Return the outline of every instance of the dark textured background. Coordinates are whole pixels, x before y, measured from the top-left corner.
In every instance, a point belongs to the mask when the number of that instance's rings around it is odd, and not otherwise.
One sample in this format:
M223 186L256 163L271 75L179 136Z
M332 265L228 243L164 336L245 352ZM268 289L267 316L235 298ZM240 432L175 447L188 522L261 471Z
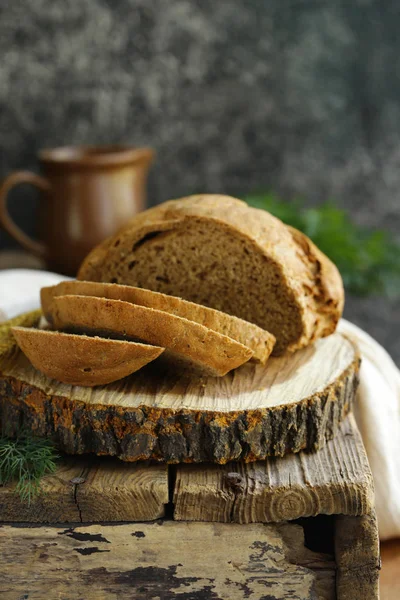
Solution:
M199 191L225 192L240 196L256 189L273 189L285 197L301 194L314 204L329 198L348 208L359 223L384 227L396 232L400 229L400 71L400 2L394 0L68 0L1 0L0 13L0 178L13 168L35 167L38 148L70 143L119 142L153 145L159 154L150 179L150 203ZM348 299L347 315L382 341L400 363L400 310L398 304L382 299ZM14 213L27 231L34 232L35 194L26 190L14 193ZM12 245L8 237L0 232L0 247Z

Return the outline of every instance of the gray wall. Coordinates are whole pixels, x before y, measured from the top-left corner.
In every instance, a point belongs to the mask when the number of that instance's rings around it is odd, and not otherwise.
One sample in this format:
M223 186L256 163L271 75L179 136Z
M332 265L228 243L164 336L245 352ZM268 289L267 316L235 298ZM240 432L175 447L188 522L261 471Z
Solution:
M396 232L400 229L400 89L399 66L400 46L400 2L394 0L82 0L2 0L0 8L0 177L15 168L36 166L35 153L41 147L70 143L121 141L136 144L150 144L158 150L158 158L150 179L150 203L199 191L217 191L240 195L258 189L274 189L287 198L300 193L314 204L331 197L351 211L358 222L380 226ZM392 301L371 299L364 301L349 299L348 314L386 344L400 362L400 310ZM15 194L15 213L28 231L34 231L34 194L22 191ZM11 244L8 237L0 232L0 248Z

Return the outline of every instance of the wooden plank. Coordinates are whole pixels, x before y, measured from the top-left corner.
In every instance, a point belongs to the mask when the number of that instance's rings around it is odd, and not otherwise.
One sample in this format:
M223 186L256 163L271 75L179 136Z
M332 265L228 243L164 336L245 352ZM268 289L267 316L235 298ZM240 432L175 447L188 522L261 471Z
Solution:
M84 465L81 459L65 459L58 467L57 471L53 474L43 477L42 482L42 493L29 505L27 501L22 502L15 490L15 482L0 487L0 521L7 522L76 522L80 521L79 511L75 500L73 480L80 477L84 470Z
M338 600L379 600L379 578L380 562L379 539L375 511L359 517L350 517L342 515L338 515L335 520L335 558L337 566L336 588Z
M282 458L271 458L253 463L231 463L227 465L180 465L176 468L176 477L173 498L175 508L174 520L186 520L248 523L284 521L321 514L334 514L361 515L372 511L374 504L374 493L372 477L363 444L353 416L349 416L342 424L338 435L317 453L302 452L296 455L288 455Z
M247 526L204 523L176 523L167 521L147 524L105 526L95 525L64 529L47 527L33 528L19 528L8 526L0 527L0 590L2 600L14 600L21 598L40 600L46 597L63 598L70 600L119 600L124 598L145 600L161 598L167 600L178 598L190 600L241 600L248 597L254 600L268 599L335 600L335 566L332 556L311 551L304 547L302 527L293 524L271 525L256 524Z
M340 513L354 515L369 513L373 505L372 479L367 460L354 420L351 415L342 425L340 434L318 453L302 453L250 464L239 463L227 465L181 465L177 468L173 500L175 520L192 520L248 523L253 522L277 522L315 515ZM43 479L43 494L29 506L20 502L12 486L0 487L0 520L10 522L57 522L136 521L156 519L164 515L164 506L168 501L168 481L167 466L162 464L126 463L105 457L99 458L65 458L56 473Z
M128 464L114 459L78 458L65 457L60 463L55 473L42 478L42 493L29 504L21 501L15 491L15 483L0 488L0 521L7 522L55 523L113 521L147 521L157 519L165 515L165 506L168 502L168 466L142 463Z
M169 501L168 478L168 468L167 464L126 463L106 458L94 460L85 476L85 482L77 487L76 499L81 515L82 522L105 521L148 521L157 519L165 515L165 506Z
M39 435L52 436L62 451L71 454L93 453L115 456L131 461L153 459L172 463L209 461L224 464L232 460L252 461L273 455L280 456L303 449L316 450L334 435L353 404L358 380L359 356L351 342L339 334L333 334L298 352L269 360L267 365L247 364L221 378L189 378L177 370L162 369L156 361L129 377L109 385L92 388L62 384L46 377L36 370L18 350L7 325L0 326L0 420L8 423L13 436L22 423Z

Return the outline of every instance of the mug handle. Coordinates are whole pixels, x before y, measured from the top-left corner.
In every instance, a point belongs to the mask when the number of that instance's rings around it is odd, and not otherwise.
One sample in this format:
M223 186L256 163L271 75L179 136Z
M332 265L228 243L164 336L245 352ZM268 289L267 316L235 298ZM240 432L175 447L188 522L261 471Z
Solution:
M29 184L35 186L45 193L49 193L51 188L49 182L42 177L28 171L18 171L11 174L5 179L0 188L0 223L7 232L24 248L40 258L44 258L46 254L46 248L44 244L34 240L21 230L19 226L12 220L7 208L7 196L12 187L22 183Z

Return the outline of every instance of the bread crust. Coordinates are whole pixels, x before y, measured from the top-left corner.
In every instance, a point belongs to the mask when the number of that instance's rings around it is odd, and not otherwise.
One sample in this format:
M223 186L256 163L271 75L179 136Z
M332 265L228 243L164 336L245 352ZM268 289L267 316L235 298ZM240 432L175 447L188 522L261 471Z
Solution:
M192 321L161 311L118 300L87 296L69 295L54 297L50 307L50 314L52 322L57 329L71 329L79 331L106 332L111 335L121 335L166 348L166 354L191 364L195 368L209 375L222 376L248 361L254 355L251 349L228 337Z
M86 386L90 387L109 383L130 375L161 355L165 348L132 342L93 337L25 327L12 327L12 332L20 348L31 362L34 367L49 377L68 384Z
M106 240L89 254L79 270L78 279L94 281L110 281L109 266L125 260L126 257L140 241L157 232L165 232L174 228L183 227L187 221L213 221L236 235L239 241L244 239L251 244L253 251L261 254L273 262L281 277L282 285L301 318L301 335L291 342L286 349L292 351L307 345L319 337L326 336L333 332L342 313L344 300L343 286L339 272L327 257L304 235L283 224L280 220L265 211L250 207L245 203L232 197L217 195L197 195L182 199L169 201L139 214L114 236ZM135 283L126 279L123 283Z
M72 295L93 296L119 300L162 311L197 323L233 339L250 348L254 353L252 359L263 364L267 361L275 344L275 336L256 325L214 309L210 308L172 296L137 287L106 283L79 281L65 281L54 286L42 288L41 293L41 299L42 309L47 319L51 319L51 304L55 296Z
M287 226L294 240L302 249L307 259L309 267L313 274L314 284L312 288L312 295L310 299L310 308L317 316L315 321L313 333L310 339L311 342L320 337L325 337L333 333L343 312L345 298L343 284L340 274L337 268L318 248L305 234L290 226Z

